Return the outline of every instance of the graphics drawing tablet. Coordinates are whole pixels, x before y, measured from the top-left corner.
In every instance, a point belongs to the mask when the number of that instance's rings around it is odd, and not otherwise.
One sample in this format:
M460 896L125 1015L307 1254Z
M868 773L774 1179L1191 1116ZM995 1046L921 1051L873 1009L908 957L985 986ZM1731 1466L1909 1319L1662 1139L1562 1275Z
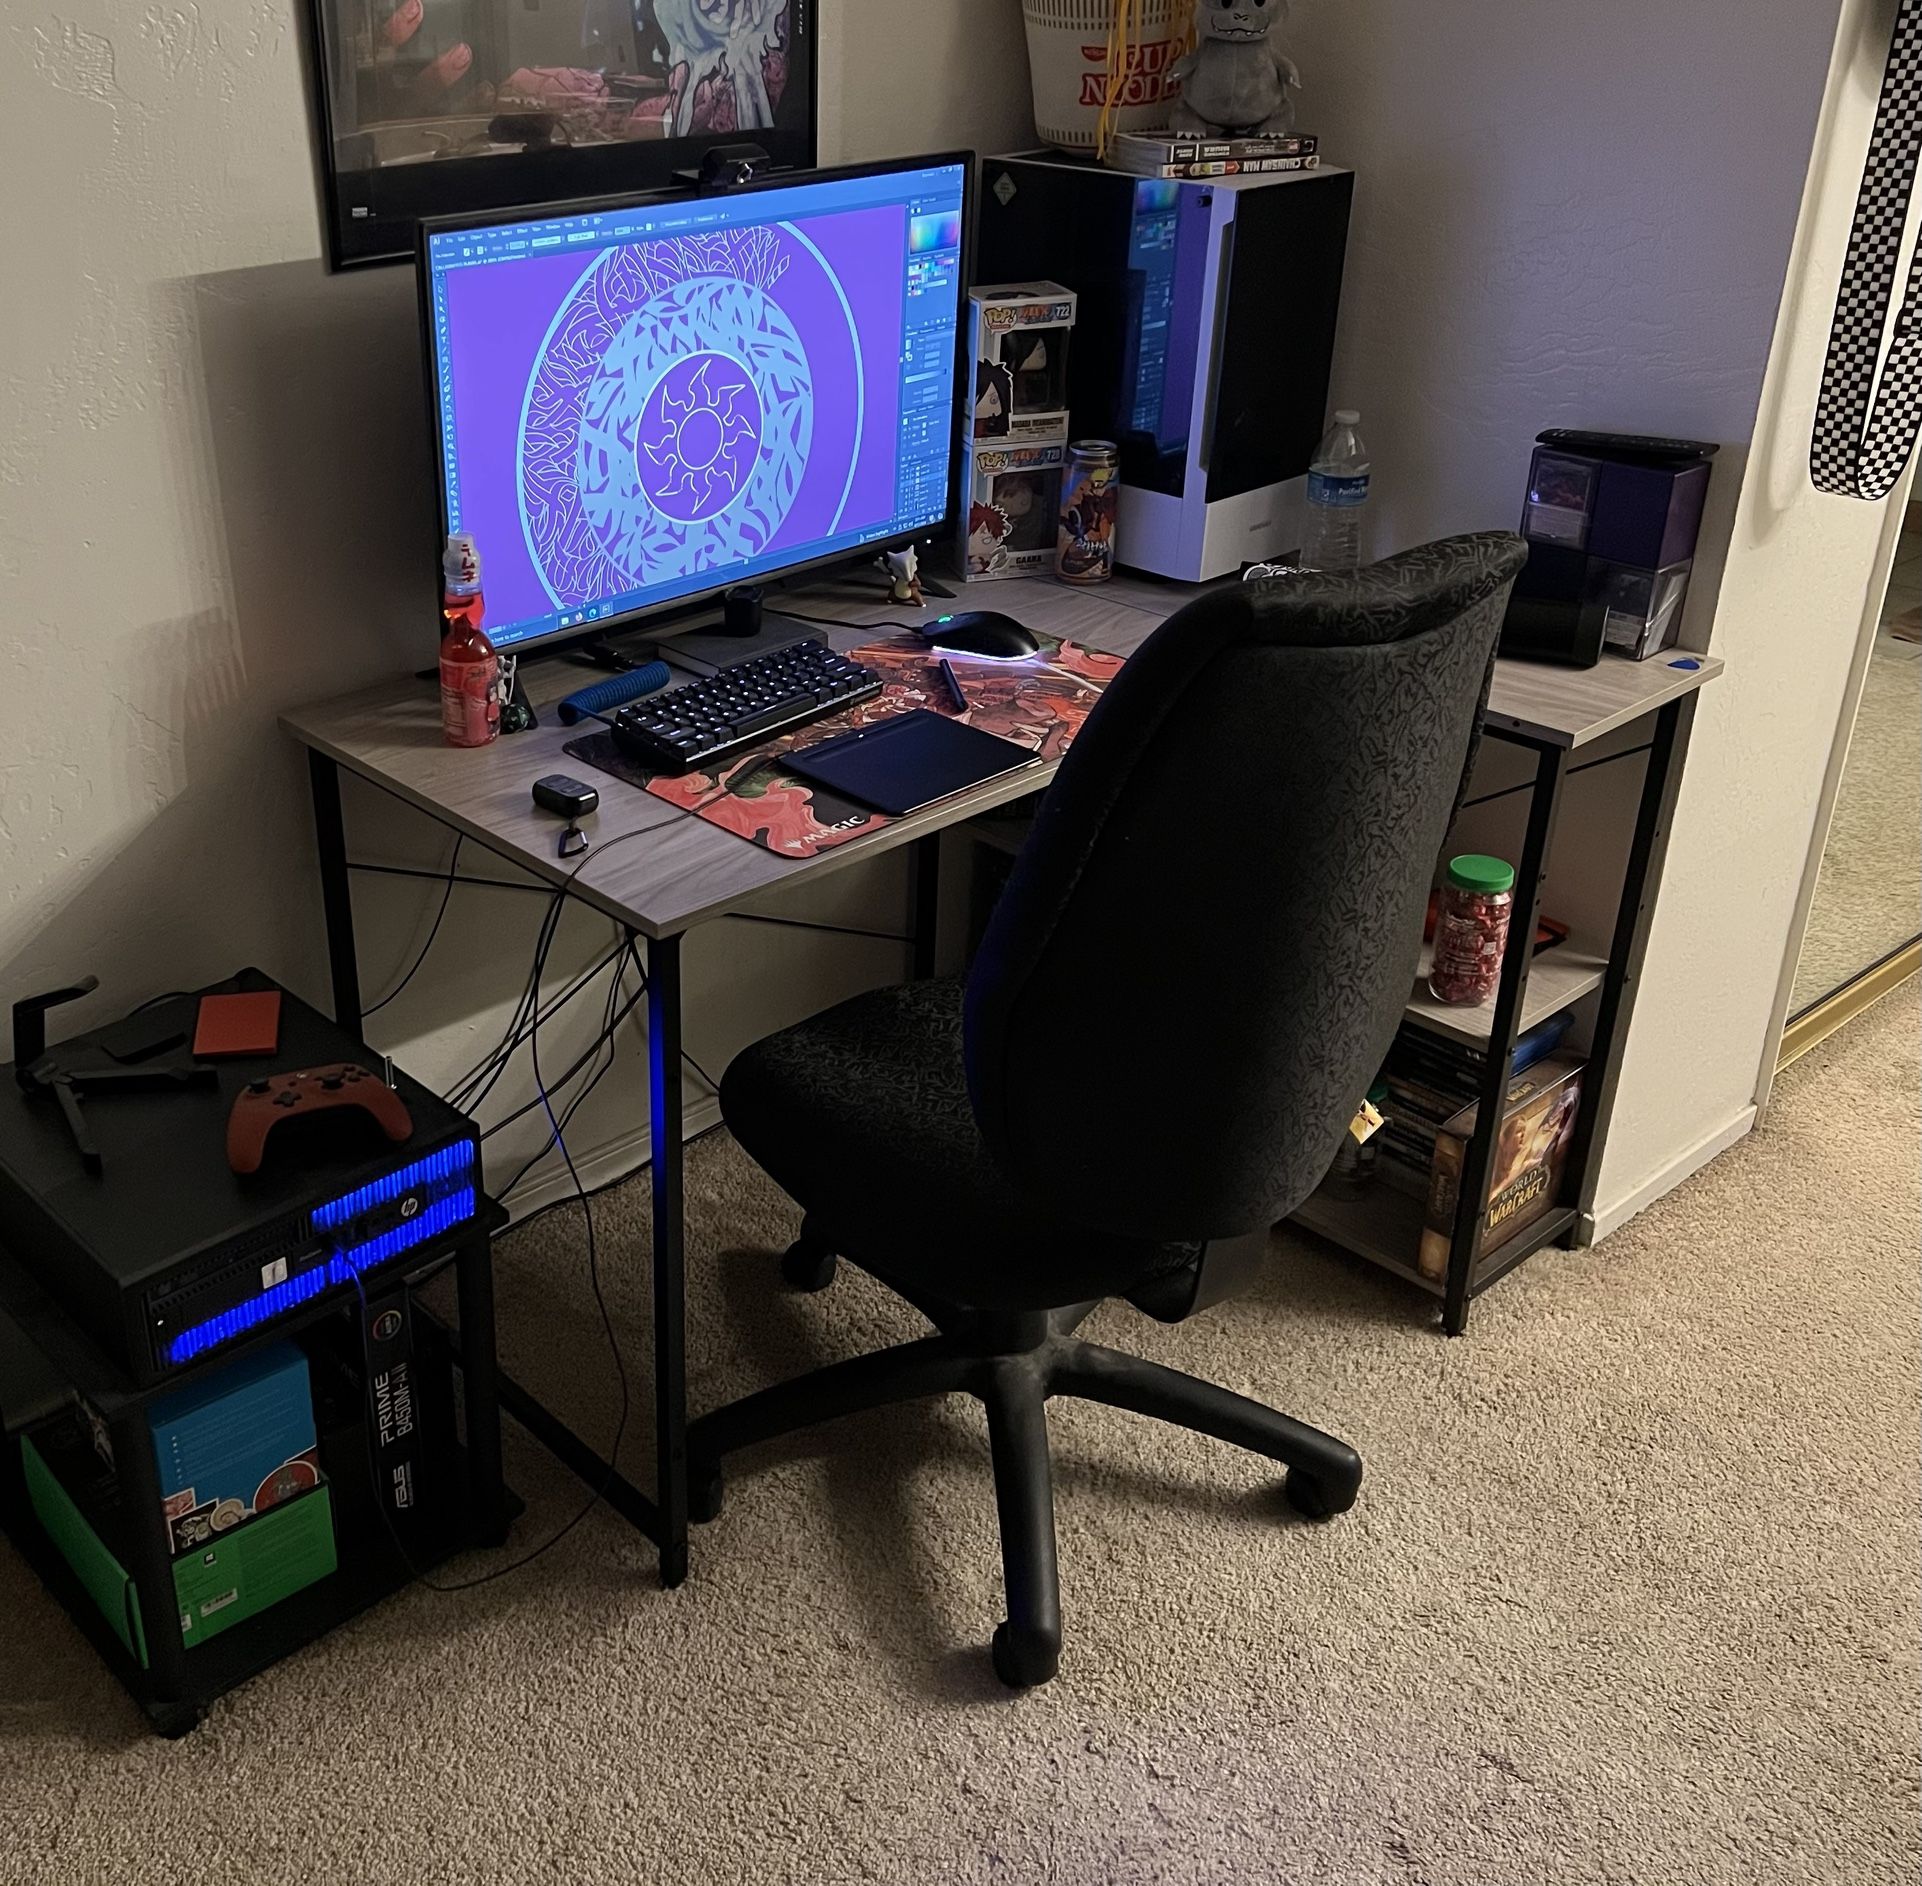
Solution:
M853 802L898 817L1019 770L1039 766L1039 756L1018 744L926 710L912 710L782 757L782 768Z

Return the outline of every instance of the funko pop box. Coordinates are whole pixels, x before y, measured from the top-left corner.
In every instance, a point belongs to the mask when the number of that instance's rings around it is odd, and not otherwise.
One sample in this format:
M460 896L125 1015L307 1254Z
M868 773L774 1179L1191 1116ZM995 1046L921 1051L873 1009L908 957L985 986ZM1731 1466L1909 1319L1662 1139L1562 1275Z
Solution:
M957 553L958 573L968 582L1051 574L1055 563L1058 514L1066 443L1058 441L1026 442L977 449L964 462L964 485L958 510L961 539Z
M1069 340L1078 309L1076 292L1051 281L979 287L969 291L973 381L968 393L964 460L989 445L1067 440L1069 425L1067 364Z

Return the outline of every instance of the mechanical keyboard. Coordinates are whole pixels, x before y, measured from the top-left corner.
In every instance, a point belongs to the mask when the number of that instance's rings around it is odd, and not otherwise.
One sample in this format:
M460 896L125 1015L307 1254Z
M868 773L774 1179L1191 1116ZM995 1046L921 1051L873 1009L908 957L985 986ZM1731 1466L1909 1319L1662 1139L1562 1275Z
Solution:
M805 725L879 692L882 684L876 673L832 651L820 640L808 639L722 669L716 674L655 695L623 709L609 721L617 745L627 757L656 772L681 775L775 733Z

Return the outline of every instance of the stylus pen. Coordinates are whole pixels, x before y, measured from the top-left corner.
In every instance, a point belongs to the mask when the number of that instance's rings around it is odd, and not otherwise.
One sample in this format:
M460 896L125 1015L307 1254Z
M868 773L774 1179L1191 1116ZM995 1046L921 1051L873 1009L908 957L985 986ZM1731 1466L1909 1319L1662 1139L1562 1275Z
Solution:
M952 665L946 658L941 658L937 665L945 683L951 699L958 712L964 714L970 710L970 704L960 685Z

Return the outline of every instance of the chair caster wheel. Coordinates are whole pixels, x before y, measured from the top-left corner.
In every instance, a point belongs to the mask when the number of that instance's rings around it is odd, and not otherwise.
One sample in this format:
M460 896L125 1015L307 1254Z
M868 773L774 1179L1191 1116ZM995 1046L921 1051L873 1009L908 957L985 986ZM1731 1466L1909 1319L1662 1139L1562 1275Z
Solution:
M1349 1510L1355 1502L1359 1490L1358 1481L1351 1483L1336 1482L1317 1477L1297 1466L1290 1468L1283 1485L1284 1498L1297 1513L1312 1520L1327 1520Z
M993 1667L998 1678L1011 1689L1030 1689L1046 1683L1057 1673L1060 1653L1059 1641L1032 1631L1021 1631L1004 1621L994 1632L991 1649Z
M708 1463L691 1462L689 1468L687 1498L688 1519L693 1523L702 1524L711 1522L718 1518L724 1502L725 1482L723 1469L718 1462Z
M835 1253L804 1235L788 1248L780 1262L781 1274L786 1283L798 1291L812 1293L826 1288L833 1282L838 1268L838 1259Z

